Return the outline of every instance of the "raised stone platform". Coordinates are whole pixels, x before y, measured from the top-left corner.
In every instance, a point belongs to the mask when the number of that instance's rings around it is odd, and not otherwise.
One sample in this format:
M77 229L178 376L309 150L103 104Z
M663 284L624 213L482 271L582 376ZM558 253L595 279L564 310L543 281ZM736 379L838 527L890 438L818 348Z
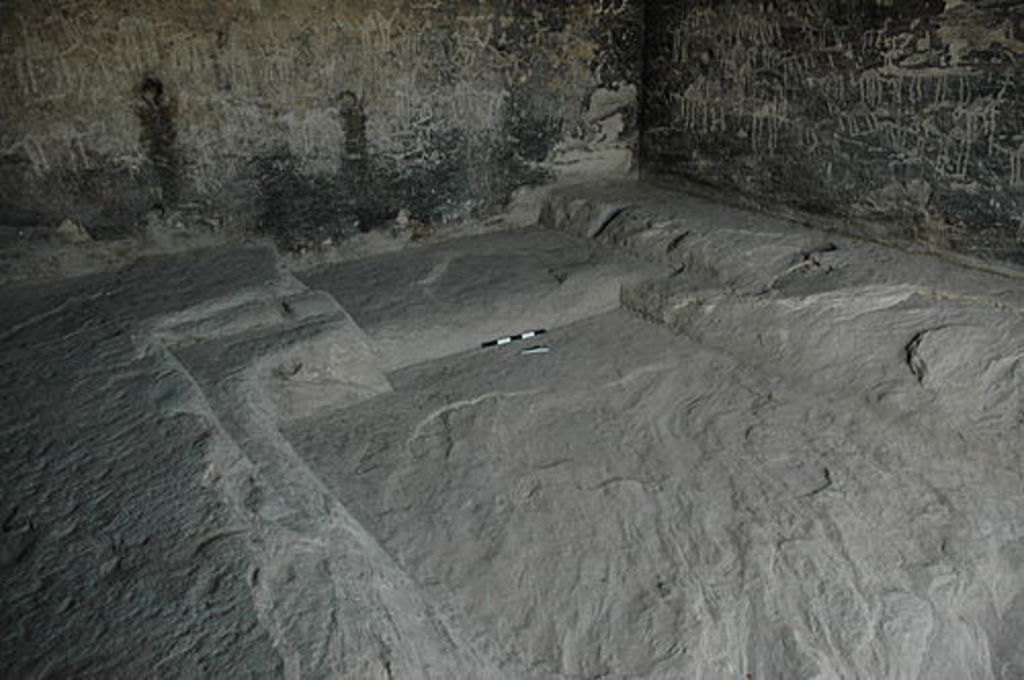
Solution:
M463 239L291 275L270 249L240 248L145 260L115 272L0 292L0 431L3 437L0 554L0 675L7 677L242 677L339 678L1016 677L1024 672L1024 527L1023 278L973 270L636 184L568 188L550 197L542 228ZM522 344L480 349L480 341L541 326L549 353L524 356Z
M558 232L531 229L475 236L302 273L298 276L312 288L328 291L349 311L371 339L383 370L387 371L473 349L488 340L530 329L558 327L620 307L621 289L665 277L668 268L631 257L619 250Z

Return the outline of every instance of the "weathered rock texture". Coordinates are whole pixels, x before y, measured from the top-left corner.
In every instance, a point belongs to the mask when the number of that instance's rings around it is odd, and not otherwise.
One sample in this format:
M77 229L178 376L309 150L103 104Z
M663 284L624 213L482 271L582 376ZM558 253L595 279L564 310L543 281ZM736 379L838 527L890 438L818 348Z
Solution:
M852 3L799 0L788 2L650 0L647 4L643 165L650 173L680 176L762 199L767 204L786 205L851 220L845 226L875 236L1006 261L1024 262L1024 8L1016 2L916 0L870 0Z
M553 190L543 217L552 229L478 237L303 274L305 281L352 300L351 311L287 273L269 249L243 248L148 259L118 271L0 293L0 678L237 677L445 680L625 678L874 678L1006 680L1024 675L1024 498L1020 463L1024 448L1024 291L1019 278L983 273L637 184ZM518 332L539 318L551 331L528 343L474 348L483 332ZM606 251L616 245L652 261L651 266ZM547 346L547 354L521 354L533 341Z
M449 629L369 534L329 495L277 432L277 421L324 407L349 405L392 388L374 364L365 336L331 297L308 290L286 273L269 249L235 249L198 256L148 259L120 271L43 286L6 289L0 301L0 439L0 677L18 677L329 677L366 679L490 677L486 662Z
M669 268L627 257L620 251L557 232L535 230L510 232L462 238L428 247L374 257L339 266L330 265L298 275L307 286L334 296L371 339L379 366L384 372L478 348L481 342L528 329L554 328L620 307L621 289L666 277Z
M204 204L246 226L262 227L288 245L369 228L405 209L418 220L448 220L497 208L519 187L541 184L563 173L627 172L632 162L640 55L640 14L637 3L626 0L543 2L528 0L496 0L435 3L409 0L383 3L235 0L217 4L118 0L98 5L61 0L0 1L0 164L0 224L27 226L73 218L99 239L126 234L152 207Z

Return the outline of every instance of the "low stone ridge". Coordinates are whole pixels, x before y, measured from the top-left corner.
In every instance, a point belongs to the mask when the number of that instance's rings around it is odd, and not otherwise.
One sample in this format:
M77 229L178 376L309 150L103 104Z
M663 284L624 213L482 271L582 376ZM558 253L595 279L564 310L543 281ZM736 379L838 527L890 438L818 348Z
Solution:
M807 228L795 223L681 194L628 183L554 192L543 212L543 225L623 247L650 260L674 267L674 276L624 289L624 306L682 333L733 353L765 369L823 391L852 391L886 408L917 410L930 403L938 420L954 423L1014 458L1020 432L1024 349L1024 275L998 274L968 269L937 259Z
M307 475L277 431L278 421L325 406L340 407L391 390L388 381L376 367L364 335L332 298L309 291L283 270L271 249L234 250L144 260L117 272L37 287L6 289L0 301L3 324L1 431L8 446L2 461L2 672L5 677L143 677L154 673L174 677L361 677L467 677L467 668L485 668L463 653L375 542Z

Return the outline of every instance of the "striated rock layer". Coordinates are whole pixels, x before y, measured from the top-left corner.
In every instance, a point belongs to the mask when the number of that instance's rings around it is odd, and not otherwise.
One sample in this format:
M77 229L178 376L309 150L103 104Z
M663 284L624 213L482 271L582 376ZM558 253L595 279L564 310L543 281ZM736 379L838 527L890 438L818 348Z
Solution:
M550 197L541 229L485 236L290 275L268 249L235 249L145 260L120 271L0 293L0 428L5 448L0 463L0 672L5 677L566 678L1017 678L1024 672L1024 500L1021 455L1024 450L1024 287L1019 273L972 270L635 184L562 189ZM549 332L526 341L482 349L481 341L542 326Z

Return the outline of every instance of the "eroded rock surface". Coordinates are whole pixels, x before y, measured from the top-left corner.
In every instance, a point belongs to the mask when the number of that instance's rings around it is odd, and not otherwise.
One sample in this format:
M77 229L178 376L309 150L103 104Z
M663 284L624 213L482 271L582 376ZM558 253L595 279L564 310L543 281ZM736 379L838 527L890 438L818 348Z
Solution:
M466 622L471 638L484 638L538 677L807 677L1006 678L1020 674L1019 630L1022 563L1021 420L1021 279L966 269L688 197L628 185L556 192L545 212L545 225L626 249L671 269L673 275L623 288L625 307L683 334L677 337L619 311L561 328L545 337L550 354L523 357L517 346L479 350L389 374L395 391L328 417L294 422L285 431L305 461L425 590Z
M365 337L333 299L310 291L281 269L275 254L266 248L237 250L146 260L118 272L39 287L6 290L0 299L3 331L2 514L3 643L0 664L4 677L466 677L489 666L458 644L377 544L305 470L277 431L277 421L326 406L339 407L391 389L375 365Z
M2 297L3 334L0 354L2 458L2 637L0 664L4 677L279 677L283 666L249 594L256 575L248 549L247 528L225 503L214 477L216 468L241 464L236 448L220 428L202 394L166 347L140 328L153 318L186 307L212 304L223 292L215 276L189 282L186 262L176 262L174 270L152 266L40 288L5 291ZM248 257L249 275L260 274L261 257ZM243 279L247 270L237 269L231 275Z
M525 230L477 236L300 273L300 278L312 288L321 289L335 296L371 338L382 369L387 371L471 349L486 341L527 330L559 326L619 307L621 288L664 277L667 269L580 238L552 231Z
M675 275L623 290L626 307L775 374L820 392L854 394L884 410L894 409L942 426L953 424L967 438L1015 459L1020 448L1024 347L1024 276L1006 269L1005 275L958 267L936 258L910 255L892 248L856 240L696 198L647 188L640 183L556 192L545 211L544 224L618 245L650 260L671 265ZM929 362L935 371L925 378Z
M446 243L291 276L268 249L236 249L146 260L116 272L34 287L6 289L0 296L0 430L3 434L0 563L4 676L387 678L1014 678L1024 673L1024 521L1021 278L966 269L633 184L557 191L544 213L547 231L531 230ZM478 342L538 325L551 329L531 342L480 349ZM531 344L544 344L548 353L523 355Z
M849 398L812 395L619 311L557 330L546 339L553 352L536 358L507 350L483 350L393 373L395 392L324 419L296 422L286 432L307 462L426 591L463 614L474 636L484 637L540 677L678 678L687 677L1011 677L1022 669L1012 642L1018 636L1024 509L1019 463Z

